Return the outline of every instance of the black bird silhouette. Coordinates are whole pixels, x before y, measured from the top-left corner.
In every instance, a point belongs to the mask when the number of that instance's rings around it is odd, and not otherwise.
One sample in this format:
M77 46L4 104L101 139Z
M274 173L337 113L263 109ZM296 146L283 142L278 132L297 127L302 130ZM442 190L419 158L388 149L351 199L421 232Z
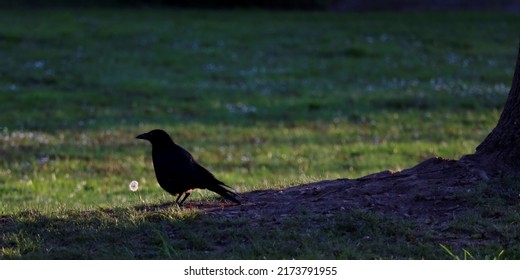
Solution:
M156 177L159 184L164 190L173 195L177 195L176 203L181 206L191 193L192 189L197 188L210 190L233 202L240 204L240 201L236 198L236 194L228 185L217 179L212 173L195 161L191 154L183 148L175 143L165 131L158 129L137 136L136 138L150 141L152 145L152 156ZM183 199L179 202L179 200L184 193Z

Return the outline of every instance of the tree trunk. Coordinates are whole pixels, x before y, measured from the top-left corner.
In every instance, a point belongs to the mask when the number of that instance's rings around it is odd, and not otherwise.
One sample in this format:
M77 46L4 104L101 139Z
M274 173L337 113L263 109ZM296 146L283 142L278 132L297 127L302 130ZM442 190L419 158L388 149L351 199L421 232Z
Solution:
M476 153L465 158L480 162L480 167L492 173L499 171L510 173L520 173L520 44L519 48L512 85L502 113L496 126L485 139L476 149Z

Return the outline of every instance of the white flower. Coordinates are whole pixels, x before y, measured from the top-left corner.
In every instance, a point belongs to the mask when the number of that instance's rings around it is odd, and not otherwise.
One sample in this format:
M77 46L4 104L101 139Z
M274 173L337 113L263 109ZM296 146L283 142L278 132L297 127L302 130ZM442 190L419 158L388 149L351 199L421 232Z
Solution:
M137 192L138 198L138 200L142 203L144 203L144 201L141 196L138 186L139 185L138 181L132 180L129 185L129 189L133 192Z
M129 185L129 189L133 192L134 192L138 191L138 187L139 183L137 181L133 180L134 181L131 181Z

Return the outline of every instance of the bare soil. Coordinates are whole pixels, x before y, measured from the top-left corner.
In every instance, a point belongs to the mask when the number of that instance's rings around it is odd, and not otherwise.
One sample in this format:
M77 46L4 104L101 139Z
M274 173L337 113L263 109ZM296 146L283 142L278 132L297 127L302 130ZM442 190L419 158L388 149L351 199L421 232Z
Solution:
M399 172L391 171L384 171L356 179L340 179L323 181L275 190L263 190L240 194L242 205L232 205L225 203L192 202L187 203L186 207L194 207L208 214L230 217L247 216L252 218L265 216L284 217L293 215L304 211L316 214L326 214L338 211L347 211L359 209L412 220L419 223L441 226L456 216L458 212L468 210L470 206L466 203L467 192L471 191L471 187L480 182L488 180L487 175L480 169L474 167L469 161L459 160L448 160L440 158L431 158L413 167Z

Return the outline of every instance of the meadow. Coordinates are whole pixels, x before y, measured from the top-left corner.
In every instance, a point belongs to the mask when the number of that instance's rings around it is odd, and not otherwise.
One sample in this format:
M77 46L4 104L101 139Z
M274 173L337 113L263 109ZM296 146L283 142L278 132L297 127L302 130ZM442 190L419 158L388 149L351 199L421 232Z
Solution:
M303 12L162 10L84 10L32 10L0 11L0 213L0 258L197 258L284 258L451 258L429 235L408 222L363 212L336 215L325 220L318 216L303 215L284 220L274 232L262 232L248 227L252 218L230 219L205 215L193 207L139 211L136 196L127 189L131 180L138 180L146 205L158 205L173 201L171 196L160 189L155 180L149 144L134 137L157 127L165 130L219 178L241 192L279 188L327 179L355 178L386 169L401 170L432 156L455 158L471 153L496 124L509 89L519 37L520 18L513 14L473 13L372 13L350 14ZM467 248L479 258L491 258L506 245L494 243L482 248ZM197 191L189 199L207 202L216 198L211 192ZM505 257L520 258L519 251ZM409 235L422 236L411 243Z

